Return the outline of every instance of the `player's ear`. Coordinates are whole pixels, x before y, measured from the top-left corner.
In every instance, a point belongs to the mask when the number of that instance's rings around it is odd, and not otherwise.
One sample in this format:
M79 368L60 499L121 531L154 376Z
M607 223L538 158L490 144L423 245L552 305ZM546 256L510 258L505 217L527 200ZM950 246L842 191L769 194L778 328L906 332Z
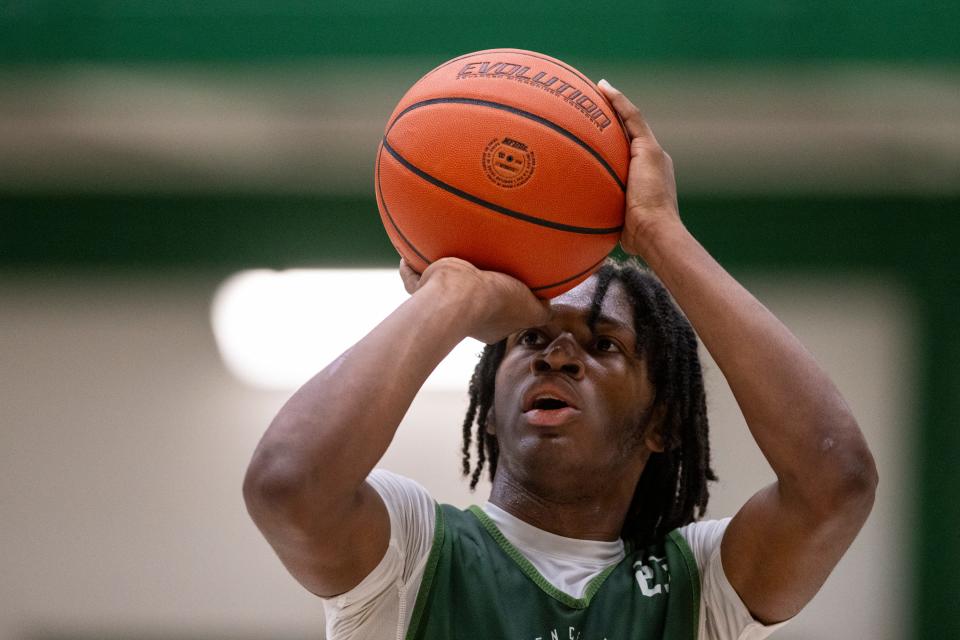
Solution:
M644 437L644 442L646 446L650 451L658 453L663 452L665 448L663 433L663 424L666 413L666 405L662 403L655 407L647 425Z
M496 436L496 428L492 408L487 414L485 424L485 430L488 435Z

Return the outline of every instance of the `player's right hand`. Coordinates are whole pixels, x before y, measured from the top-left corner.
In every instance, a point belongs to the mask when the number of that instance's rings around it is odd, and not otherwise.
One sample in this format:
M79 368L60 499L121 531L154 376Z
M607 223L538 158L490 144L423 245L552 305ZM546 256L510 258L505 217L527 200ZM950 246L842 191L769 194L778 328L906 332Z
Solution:
M432 290L442 295L453 295L463 306L468 335L487 344L492 344L521 329L543 325L550 319L549 301L538 299L524 283L508 275L497 272L480 270L467 261L456 258L443 258L432 263L420 275L401 259L400 274L407 292L413 295L420 291Z
M624 228L620 240L621 246L627 253L644 257L652 267L650 246L658 228L682 225L679 214L673 163L671 158L660 145L641 112L632 102L605 80L601 80L598 86L618 113L631 139L631 158L628 171Z

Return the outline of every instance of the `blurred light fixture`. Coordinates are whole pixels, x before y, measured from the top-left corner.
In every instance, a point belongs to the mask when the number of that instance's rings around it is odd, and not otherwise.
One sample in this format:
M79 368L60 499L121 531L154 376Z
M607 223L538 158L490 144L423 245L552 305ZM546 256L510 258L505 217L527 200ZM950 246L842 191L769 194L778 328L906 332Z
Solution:
M270 389L296 389L363 337L408 297L396 269L306 269L281 271L251 270L235 274L222 283L214 296L211 313L213 332L224 363L235 376L253 386ZM440 364L424 385L424 389L465 391L483 344L469 338L462 342Z

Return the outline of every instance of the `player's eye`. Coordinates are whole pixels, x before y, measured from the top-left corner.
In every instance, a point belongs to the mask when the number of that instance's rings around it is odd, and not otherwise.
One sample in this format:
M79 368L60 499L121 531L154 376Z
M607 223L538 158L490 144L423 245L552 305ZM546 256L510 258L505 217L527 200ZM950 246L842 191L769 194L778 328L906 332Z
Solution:
M599 351L613 353L621 351L619 345L614 341L605 337L600 337L595 342L595 348Z
M525 330L518 336L517 343L526 346L539 346L542 342L543 338L539 332L534 330Z

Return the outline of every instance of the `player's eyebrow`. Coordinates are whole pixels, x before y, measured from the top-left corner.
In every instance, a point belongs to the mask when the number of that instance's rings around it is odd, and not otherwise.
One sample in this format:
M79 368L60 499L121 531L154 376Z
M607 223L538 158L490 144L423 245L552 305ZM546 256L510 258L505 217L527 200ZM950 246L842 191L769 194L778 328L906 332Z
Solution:
M627 333L632 337L636 338L636 332L629 326L621 321L604 314L597 315L594 325L604 325L613 328L617 330L621 330Z

